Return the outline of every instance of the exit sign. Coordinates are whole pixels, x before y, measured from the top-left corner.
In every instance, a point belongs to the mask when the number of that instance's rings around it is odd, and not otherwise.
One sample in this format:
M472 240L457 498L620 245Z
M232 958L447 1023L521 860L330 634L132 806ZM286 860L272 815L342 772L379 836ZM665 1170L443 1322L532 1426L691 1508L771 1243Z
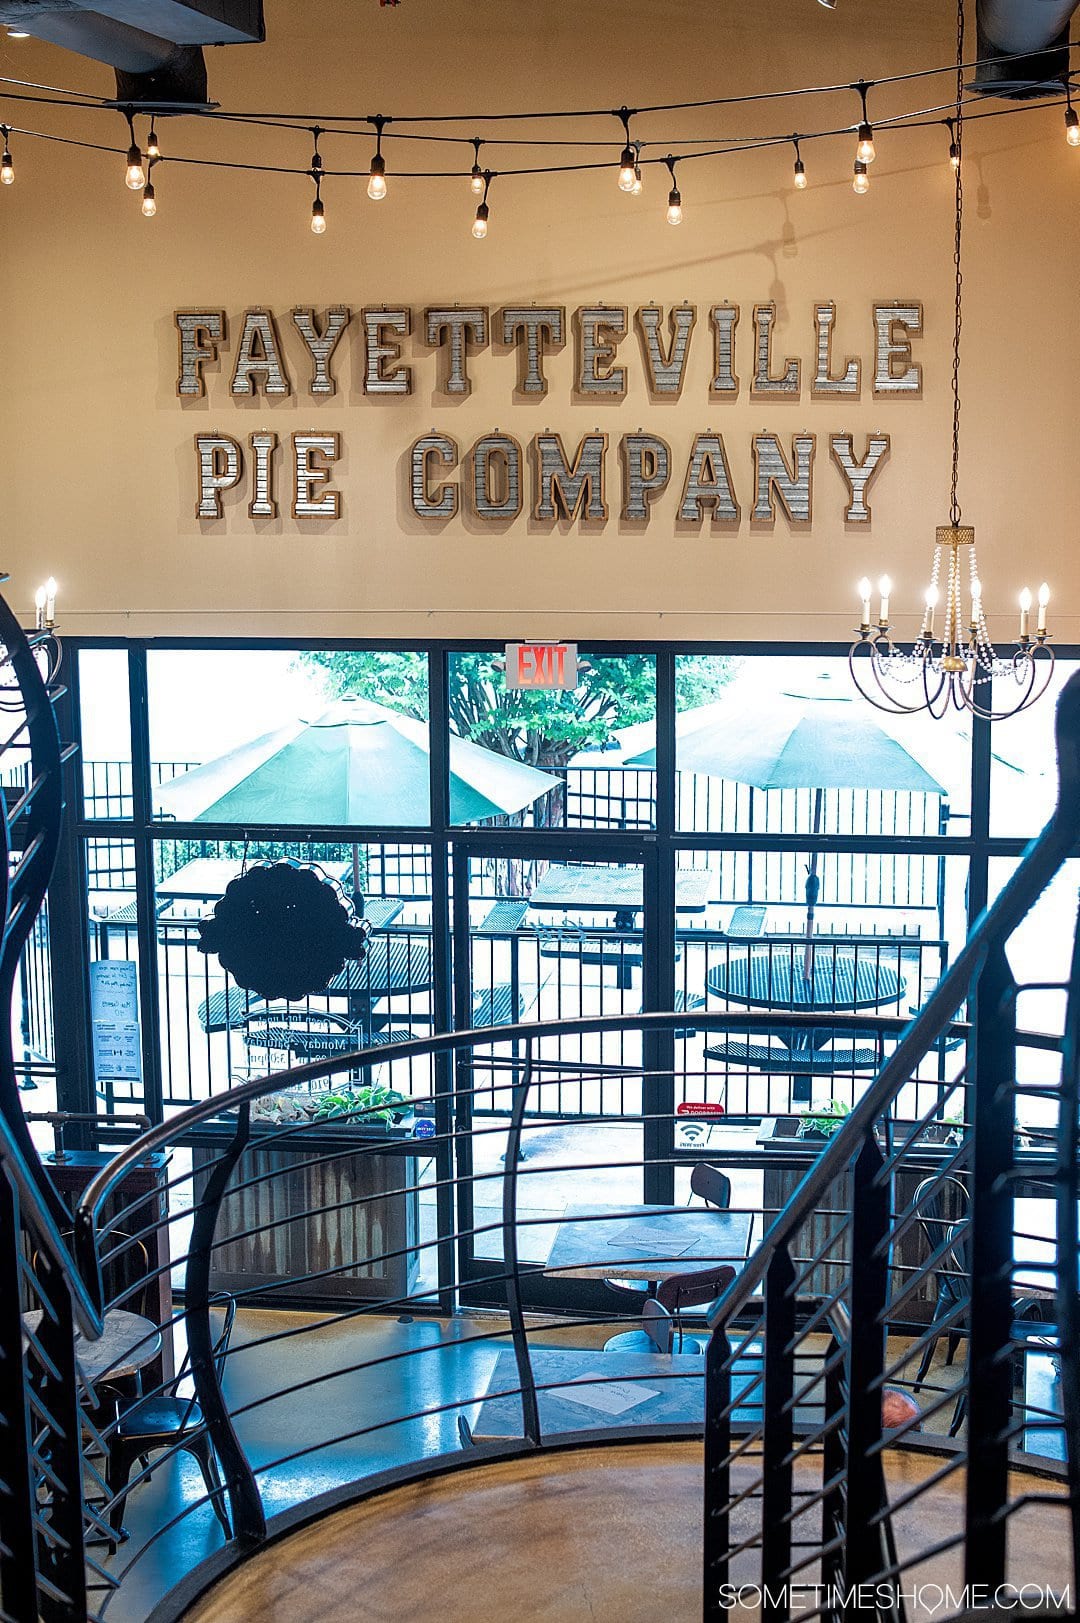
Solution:
M507 643L505 651L506 664L505 679L507 688L541 690L574 689L577 685L577 645L568 643Z

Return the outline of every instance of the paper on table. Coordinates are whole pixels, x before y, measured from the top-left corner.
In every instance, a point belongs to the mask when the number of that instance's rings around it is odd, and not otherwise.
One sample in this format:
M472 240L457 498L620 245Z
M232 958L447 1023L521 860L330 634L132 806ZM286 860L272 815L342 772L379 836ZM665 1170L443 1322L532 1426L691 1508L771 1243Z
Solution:
M675 1231L662 1225L631 1224L611 1236L608 1241L609 1245L639 1249L656 1247L656 1256L662 1255L676 1257L681 1255L692 1248L697 1240L687 1239L685 1235L676 1236Z
M576 1379L572 1385L555 1387L549 1390L566 1400L607 1415L617 1416L658 1396L657 1390L643 1387L634 1382L605 1381L601 1372L592 1372ZM589 1381L603 1384L588 1385Z

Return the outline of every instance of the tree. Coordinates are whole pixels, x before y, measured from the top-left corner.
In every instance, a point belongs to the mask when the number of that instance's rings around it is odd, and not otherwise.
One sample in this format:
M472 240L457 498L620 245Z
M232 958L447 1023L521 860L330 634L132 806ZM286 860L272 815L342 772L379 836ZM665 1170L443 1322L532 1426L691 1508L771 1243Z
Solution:
M614 657L588 656L579 666L579 686L573 691L509 690L504 686L502 657L494 653L455 652L450 654L448 703L452 731L489 749L545 770L563 773L577 752L604 745L616 729L651 719L655 713L654 660L646 653ZM320 649L300 654L301 661L323 670L329 694L355 693L427 721L428 694L426 661L421 654ZM733 672L732 661L712 656L691 656L677 661L676 706L681 710L716 699ZM563 821L562 797L553 793L547 798L547 822L552 826Z

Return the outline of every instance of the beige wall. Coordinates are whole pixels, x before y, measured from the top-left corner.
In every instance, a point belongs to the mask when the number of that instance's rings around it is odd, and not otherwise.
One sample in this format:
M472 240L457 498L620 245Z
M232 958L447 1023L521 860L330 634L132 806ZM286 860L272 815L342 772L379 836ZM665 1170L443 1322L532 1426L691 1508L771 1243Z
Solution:
M144 221L116 157L13 136L18 182L0 195L5 297L0 347L3 381L3 558L20 608L48 571L61 580L64 629L88 634L846 638L853 623L855 579L887 569L897 582L893 611L915 627L935 528L947 515L952 186L943 128L880 137L870 196L852 196L850 137L806 147L810 189L792 192L790 148L683 167L684 226L664 224L665 175L652 170L640 200L621 195L613 173L497 181L488 240L474 243L465 180L405 180L393 168L469 165L469 150L388 143L390 196L376 207L357 180L328 181L326 237L308 231L311 186L301 178L160 165L157 219ZM268 0L266 46L208 52L212 95L227 108L392 112L651 102L856 78L948 61L953 45L949 8L927 1L826 10L808 0L739 0L720 8L685 0L406 1L336 0L315 7ZM1051 579L1058 636L1080 641L1080 573L1072 529L1080 479L1071 447L1080 341L1074 312L1080 154L1066 147L1058 108L968 126L962 503L978 532L988 608L1009 608L993 629L1012 629L1017 588ZM337 397L310 399L293 306L484 304L694 303L700 313L681 399L651 400L635 333L622 346L630 390L621 404L575 399L572 343L550 361L546 401L514 399L515 358L495 344L472 360L473 393L455 404L435 389L439 359L414 334L412 396L374 401L361 393L363 350L355 329L339 351ZM611 436L607 524L484 526L466 513L443 526L421 524L407 505L407 452L415 436L433 427L466 446L496 427L524 442L549 427L571 445L596 426ZM334 524L250 520L238 495L219 522L196 521L193 435L217 429L243 440L256 429L340 431L343 517ZM174 309L224 308L235 336L245 308L264 305L280 318L295 390L284 402L230 399L228 363L207 373L207 399L177 400ZM863 359L860 400L799 402L749 399L751 306L776 301L778 350L811 368L814 302L835 300L837 351ZM750 526L752 433L816 433L815 520L808 531ZM639 120L642 138L728 137L850 121L856 100L849 95ZM872 303L897 297L924 303L923 398L876 400L868 386L873 357ZM695 433L722 430L744 516L736 531L676 525L677 486ZM620 522L617 437L643 427L671 444L675 474L646 528ZM191 120L159 125L165 152L307 164L310 136L199 126ZM887 431L893 452L874 486L872 527L844 528L842 483L828 456L829 434ZM35 42L0 46L3 73L109 93L109 71ZM710 403L709 305L726 300L741 305L738 400ZM11 122L121 144L119 118L10 105ZM945 102L948 76L875 93L876 113ZM326 165L365 167L369 145L325 139ZM617 125L597 119L586 131L618 153ZM487 149L496 168L522 161L521 151Z

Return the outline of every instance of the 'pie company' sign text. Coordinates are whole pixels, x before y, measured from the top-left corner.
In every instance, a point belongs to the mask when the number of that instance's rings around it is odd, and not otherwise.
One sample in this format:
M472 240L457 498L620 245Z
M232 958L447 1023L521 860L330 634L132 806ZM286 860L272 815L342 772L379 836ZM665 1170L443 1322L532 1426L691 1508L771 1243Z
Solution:
M867 393L883 404L921 396L923 377L913 346L923 329L922 305L913 299L871 303L865 315L863 351L850 355L834 342L836 304L813 304L805 354L787 355L775 339L776 305L756 303L746 318L735 304L655 306L582 305L569 316L564 306L440 307L295 308L283 317L257 307L232 320L218 308L175 312L179 362L175 389L181 402L203 399L222 382L228 400L307 398L313 405L432 391L435 409L500 384L514 404L548 398L551 357L572 346L571 403L624 401L635 366L654 402L681 397L691 356L706 348L709 375L700 428L675 443L655 431L562 433L546 429L523 440L497 428L467 444L437 425L411 442L405 460L408 504L418 520L436 527L462 513L494 526L510 523L526 510L533 521L603 525L613 513L627 526L647 526L657 503L683 526L737 527L747 507L753 524L770 527L780 514L796 528L812 524L816 477L827 484L847 525L871 524L870 491L890 453L891 437L884 429L857 437L846 430L736 433L719 409L742 396L755 404L805 400L843 405ZM245 513L249 521L276 520L284 507L297 522L333 523L343 517L343 498L334 476L343 448L342 430L313 427L290 434L264 426L248 432L202 431L195 435L196 517L209 522Z

